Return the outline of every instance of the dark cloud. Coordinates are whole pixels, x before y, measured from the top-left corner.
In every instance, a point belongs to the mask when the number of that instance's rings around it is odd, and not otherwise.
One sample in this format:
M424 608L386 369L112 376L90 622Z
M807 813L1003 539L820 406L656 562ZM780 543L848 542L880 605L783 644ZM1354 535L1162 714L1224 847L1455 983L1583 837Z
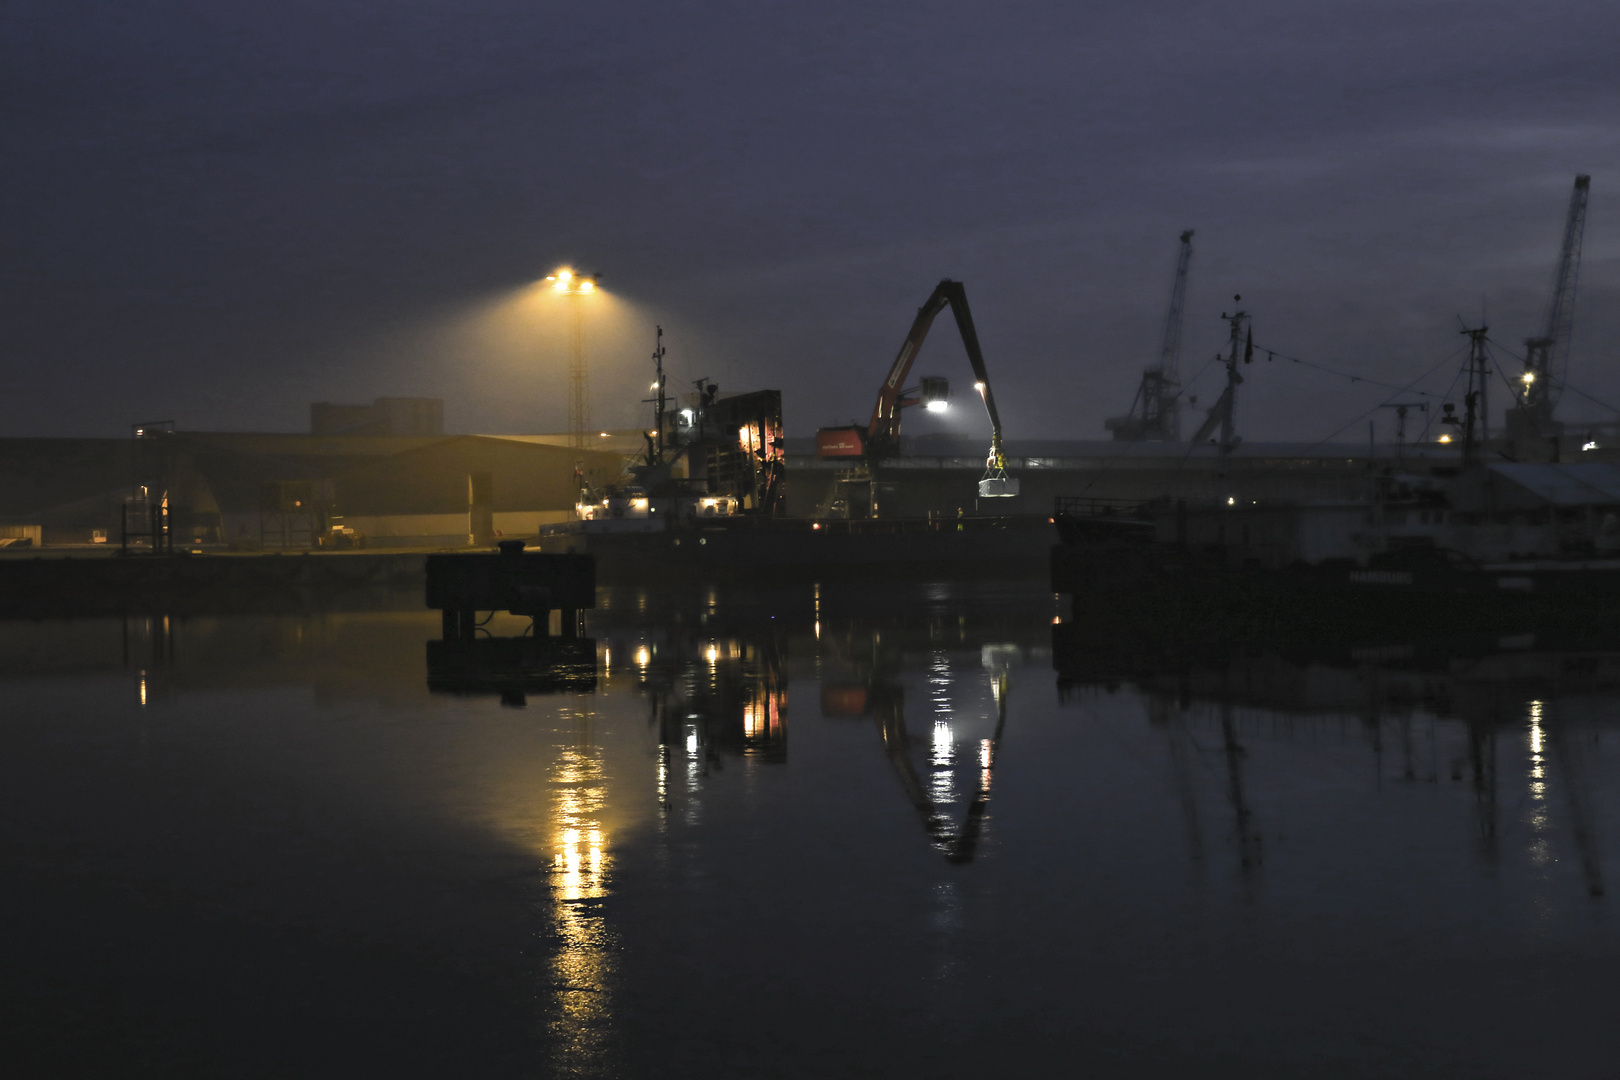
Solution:
M914 308L942 275L967 281L1008 424L1016 433L1091 436L1130 400L1139 367L1152 356L1179 229L1199 229L1186 343L1190 374L1220 342L1219 311L1241 290L1261 343L1394 382L1416 376L1458 346L1455 315L1486 311L1508 344L1532 333L1546 299L1564 206L1575 172L1594 174L1573 378L1601 398L1620 399L1610 362L1620 330L1620 121L1620 11L1605 3L1322 2L1070 4L543 4L472 0L392 3L16 3L0 14L4 232L0 232L6 433L109 432L158 413L193 427L297 427L310 399L441 393L457 426L477 430L563 427L560 362L538 333L534 369L519 376L468 323L502 294L566 261L607 271L623 318L597 335L596 413L606 422L628 422L655 319L668 329L678 372L783 389L796 431L862 414ZM1318 438L1379 400L1379 390L1273 365L1249 380L1242 421L1251 438ZM957 344L931 341L922 365L965 377Z

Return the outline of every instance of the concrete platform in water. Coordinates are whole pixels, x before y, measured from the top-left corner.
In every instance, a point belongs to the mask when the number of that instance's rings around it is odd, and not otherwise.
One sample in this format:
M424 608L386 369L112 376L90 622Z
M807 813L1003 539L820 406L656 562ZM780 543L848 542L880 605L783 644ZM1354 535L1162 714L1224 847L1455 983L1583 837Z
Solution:
M1047 515L925 520L909 519L844 521L716 519L632 529L612 521L571 523L543 531L530 547L546 553L575 552L595 556L599 576L605 581L656 578L677 574L716 577L800 578L937 575L950 578L1041 576L1047 572L1053 536Z

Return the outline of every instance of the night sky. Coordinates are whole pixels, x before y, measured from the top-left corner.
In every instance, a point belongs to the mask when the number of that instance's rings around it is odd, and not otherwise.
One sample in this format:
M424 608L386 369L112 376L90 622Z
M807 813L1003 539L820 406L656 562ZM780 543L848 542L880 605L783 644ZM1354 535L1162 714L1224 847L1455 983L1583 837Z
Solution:
M1009 437L1104 437L1101 420L1128 407L1142 366L1154 359L1181 228L1197 229L1183 368L1191 377L1220 345L1232 293L1243 292L1258 345L1379 381L1445 390L1462 358L1457 317L1488 318L1494 338L1516 351L1542 320L1571 184L1577 171L1593 175L1570 383L1620 406L1620 6L1611 1L1550 3L1400 0L1078 3L519 3L512 0L280 0L276 3L11 0L0 12L4 155L0 435L121 435L132 421L172 417L188 429L306 430L309 401L441 395L454 431L556 431L566 427L564 316L553 298L524 302L520 290L562 264L603 272L606 296L586 315L597 426L640 424L654 323L665 326L673 375L783 391L790 434L864 417L916 308L942 276L966 282ZM1248 439L1366 439L1364 413L1392 391L1261 357L1244 388L1238 428ZM941 320L915 371L972 382L952 325ZM1613 415L1568 393L1559 412L1569 418ZM977 433L984 422L964 407L939 424ZM1214 401L1215 368L1189 391Z

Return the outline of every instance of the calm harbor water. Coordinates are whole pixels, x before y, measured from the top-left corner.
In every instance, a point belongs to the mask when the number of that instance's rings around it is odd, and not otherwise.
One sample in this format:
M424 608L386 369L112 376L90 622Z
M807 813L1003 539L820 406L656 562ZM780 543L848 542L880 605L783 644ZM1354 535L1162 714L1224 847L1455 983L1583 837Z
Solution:
M1392 640L1313 651L1299 646L1154 650L1116 641L1099 617L1076 621L1040 586L809 587L770 592L607 592L589 620L595 656L562 682L516 671L525 620L497 616L490 641L452 657L430 650L439 616L422 611L0 622L0 795L7 925L1 979L8 1057L32 1076L1018 1076L1595 1077L1620 1077L1620 653L1511 635L1460 644Z

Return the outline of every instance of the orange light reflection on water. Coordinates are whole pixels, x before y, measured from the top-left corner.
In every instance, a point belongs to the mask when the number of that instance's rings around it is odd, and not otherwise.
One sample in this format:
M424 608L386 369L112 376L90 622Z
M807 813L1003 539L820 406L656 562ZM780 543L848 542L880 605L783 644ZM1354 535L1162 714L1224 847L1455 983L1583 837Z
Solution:
M570 1073L588 1062L601 1063L613 1048L614 936L599 902L609 894L611 862L603 819L607 800L607 780L602 749L594 746L578 746L562 750L552 774L551 832L553 851L551 886L555 907L556 950L550 967L554 999L549 1027L556 1046L558 1073Z

